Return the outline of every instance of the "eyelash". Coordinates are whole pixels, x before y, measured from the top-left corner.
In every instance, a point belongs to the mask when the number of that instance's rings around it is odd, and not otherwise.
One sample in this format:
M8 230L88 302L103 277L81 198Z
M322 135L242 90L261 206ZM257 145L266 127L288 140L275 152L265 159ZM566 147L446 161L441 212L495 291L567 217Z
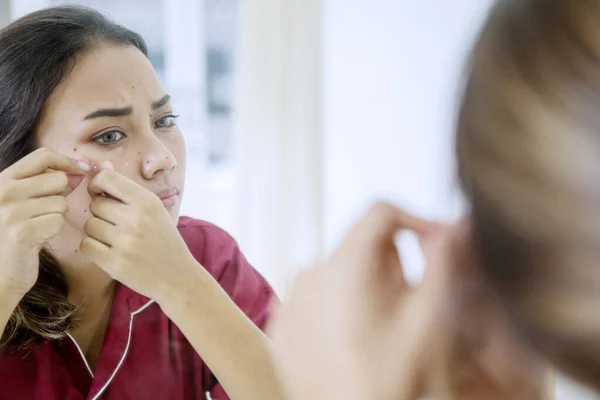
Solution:
M91 139L92 141L106 147L112 146L118 143L126 137L125 134L117 130L112 130L100 134ZM156 122L166 119L170 119L170 121L167 125L163 126L158 126L154 129L168 129L176 126L176 120L180 115L169 114L161 117ZM110 134L114 134L115 133L122 137L117 140L107 143L100 140Z

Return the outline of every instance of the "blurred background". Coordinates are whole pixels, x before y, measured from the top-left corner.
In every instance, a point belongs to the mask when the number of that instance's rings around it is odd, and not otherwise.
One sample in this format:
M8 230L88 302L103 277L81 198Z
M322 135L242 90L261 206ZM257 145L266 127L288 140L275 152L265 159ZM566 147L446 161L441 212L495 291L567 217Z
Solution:
M452 130L463 59L491 1L487 0L369 0L78 0L0 0L0 25L39 8L66 3L93 6L143 35L149 44L151 60L173 98L188 145L188 173L183 213L212 222L231 232L252 264L283 294L288 280L298 269L332 249L355 218L375 199L389 200L423 216L446 219L460 215L461 199L455 184L452 157ZM418 280L423 271L416 241L411 236L398 238L410 279ZM595 398L561 378L556 398L560 400Z

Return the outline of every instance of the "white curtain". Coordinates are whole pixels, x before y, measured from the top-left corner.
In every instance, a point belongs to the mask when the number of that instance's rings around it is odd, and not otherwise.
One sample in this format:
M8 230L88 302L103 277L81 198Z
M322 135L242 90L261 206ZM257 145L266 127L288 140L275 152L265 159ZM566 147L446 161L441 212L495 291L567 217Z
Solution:
M252 0L242 2L237 82L236 134L237 208L239 227L237 237L248 258L266 277L280 293L284 290L286 281L298 268L312 261L320 255L323 240L322 135L322 98L321 87L322 53L321 0Z

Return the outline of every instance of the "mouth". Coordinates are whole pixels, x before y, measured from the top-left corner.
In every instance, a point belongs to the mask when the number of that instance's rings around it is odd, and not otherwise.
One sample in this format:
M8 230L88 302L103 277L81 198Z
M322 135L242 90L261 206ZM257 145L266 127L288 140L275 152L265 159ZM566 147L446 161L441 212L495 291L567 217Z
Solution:
M170 188L161 191L155 194L159 197L165 208L169 209L176 205L179 201L179 195L180 191L179 188Z

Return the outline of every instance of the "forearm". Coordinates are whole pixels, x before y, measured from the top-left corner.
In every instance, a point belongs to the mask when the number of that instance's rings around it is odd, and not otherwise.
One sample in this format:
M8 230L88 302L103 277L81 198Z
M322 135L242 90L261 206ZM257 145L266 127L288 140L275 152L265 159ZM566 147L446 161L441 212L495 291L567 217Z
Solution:
M189 289L185 289L163 301L158 302L167 316L176 324L209 367L232 400L259 400L272 399L276 400L284 398L271 357L270 340L236 305L216 281L202 269L195 280L190 280Z

